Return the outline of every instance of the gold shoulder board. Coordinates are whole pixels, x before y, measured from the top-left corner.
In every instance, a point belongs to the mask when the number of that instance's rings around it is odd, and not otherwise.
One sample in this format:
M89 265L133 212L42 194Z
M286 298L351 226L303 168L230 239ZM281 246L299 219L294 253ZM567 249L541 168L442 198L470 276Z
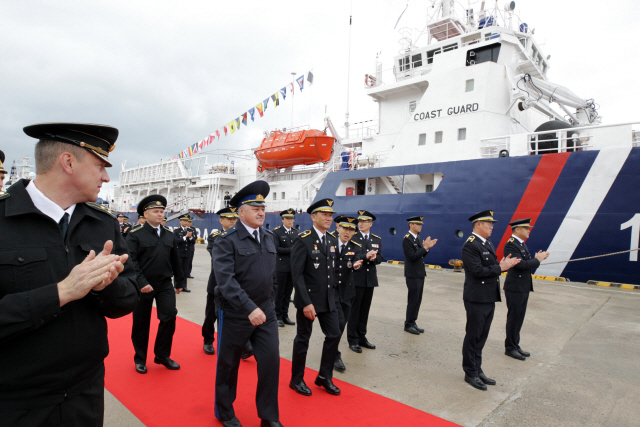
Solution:
M105 213L114 218L116 218L116 216L114 212L107 208L106 208L100 204L95 203L91 202L85 202L86 205L100 212L101 212Z
M475 240L475 236L471 235L473 236L470 236L467 240L467 242L473 242Z
M372 233L371 234L372 236L380 239L382 238Z
M350 240L350 242L360 247L362 247L362 245L352 240Z
M302 238L309 236L310 234L311 236L311 230L307 230L305 231L298 236Z

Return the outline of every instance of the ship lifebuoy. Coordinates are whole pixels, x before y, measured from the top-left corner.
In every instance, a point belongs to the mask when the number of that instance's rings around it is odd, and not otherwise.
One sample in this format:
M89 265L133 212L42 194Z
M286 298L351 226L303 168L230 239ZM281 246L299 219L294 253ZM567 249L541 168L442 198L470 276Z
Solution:
M257 167L257 169L261 174L264 170L264 168L260 162Z

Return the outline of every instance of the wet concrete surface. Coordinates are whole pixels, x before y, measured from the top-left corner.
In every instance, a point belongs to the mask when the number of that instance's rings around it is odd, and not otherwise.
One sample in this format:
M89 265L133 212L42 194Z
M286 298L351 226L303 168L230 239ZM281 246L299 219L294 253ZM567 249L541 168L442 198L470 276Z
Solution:
M489 337L483 353L483 370L498 383L484 392L475 389L464 382L461 351L466 319L462 296L464 275L450 270L428 270L423 300L417 324L426 331L418 337L403 331L407 294L402 265L381 264L378 270L380 286L374 292L367 337L378 348L357 354L348 349L345 335L340 345L347 372L334 374L336 378L464 426L639 426L640 421L636 402L640 389L640 292L596 287L580 283L535 281L521 335L521 347L532 354L525 362L504 355L506 303L498 303ZM210 257L204 245L197 245L192 275L197 278L188 280L191 293L178 295L179 316L199 324L203 322L206 299L206 285L210 269ZM143 425L107 391L105 401L105 427ZM318 370L323 337L318 324L312 336L306 366ZM280 327L280 355L290 360L296 330L295 326ZM202 351L202 340L193 343L194 351ZM295 320L295 309L291 303L289 314Z

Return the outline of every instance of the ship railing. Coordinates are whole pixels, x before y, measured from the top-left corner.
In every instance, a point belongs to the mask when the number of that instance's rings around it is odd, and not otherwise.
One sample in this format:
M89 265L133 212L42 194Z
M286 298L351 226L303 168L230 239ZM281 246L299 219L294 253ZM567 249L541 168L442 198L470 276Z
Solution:
M577 127L558 130L552 130L515 135L510 135L480 139L480 154L482 158L492 158L499 157L533 155L549 153L561 153L623 147L640 147L640 123L632 122L619 124Z
M378 134L378 130L379 126L377 120L368 120L366 121L351 123L348 130L348 138L369 139L373 138ZM347 139L347 129L343 125L342 129L342 133Z

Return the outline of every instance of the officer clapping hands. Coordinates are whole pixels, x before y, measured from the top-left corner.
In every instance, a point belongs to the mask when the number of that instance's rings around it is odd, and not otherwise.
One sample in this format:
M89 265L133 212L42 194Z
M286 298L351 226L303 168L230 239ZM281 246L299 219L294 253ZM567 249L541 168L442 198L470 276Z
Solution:
M535 258L539 260L540 262L546 259L550 254L549 252L545 252L541 250L535 254Z
M113 247L113 242L110 240L105 242L103 250L96 256L95 252L92 249L89 254L82 263L75 266L67 277L58 284L58 290L60 303L60 307L72 301L81 299L91 291L101 291L115 280L124 268L123 264L127 261L129 255L125 254L120 256L111 254Z
M502 271L506 271L508 270L520 262L520 258L512 258L510 253L507 257L503 257L499 264Z
M437 243L438 239L433 239L433 241L429 235L423 242L423 248L428 251L429 250Z

